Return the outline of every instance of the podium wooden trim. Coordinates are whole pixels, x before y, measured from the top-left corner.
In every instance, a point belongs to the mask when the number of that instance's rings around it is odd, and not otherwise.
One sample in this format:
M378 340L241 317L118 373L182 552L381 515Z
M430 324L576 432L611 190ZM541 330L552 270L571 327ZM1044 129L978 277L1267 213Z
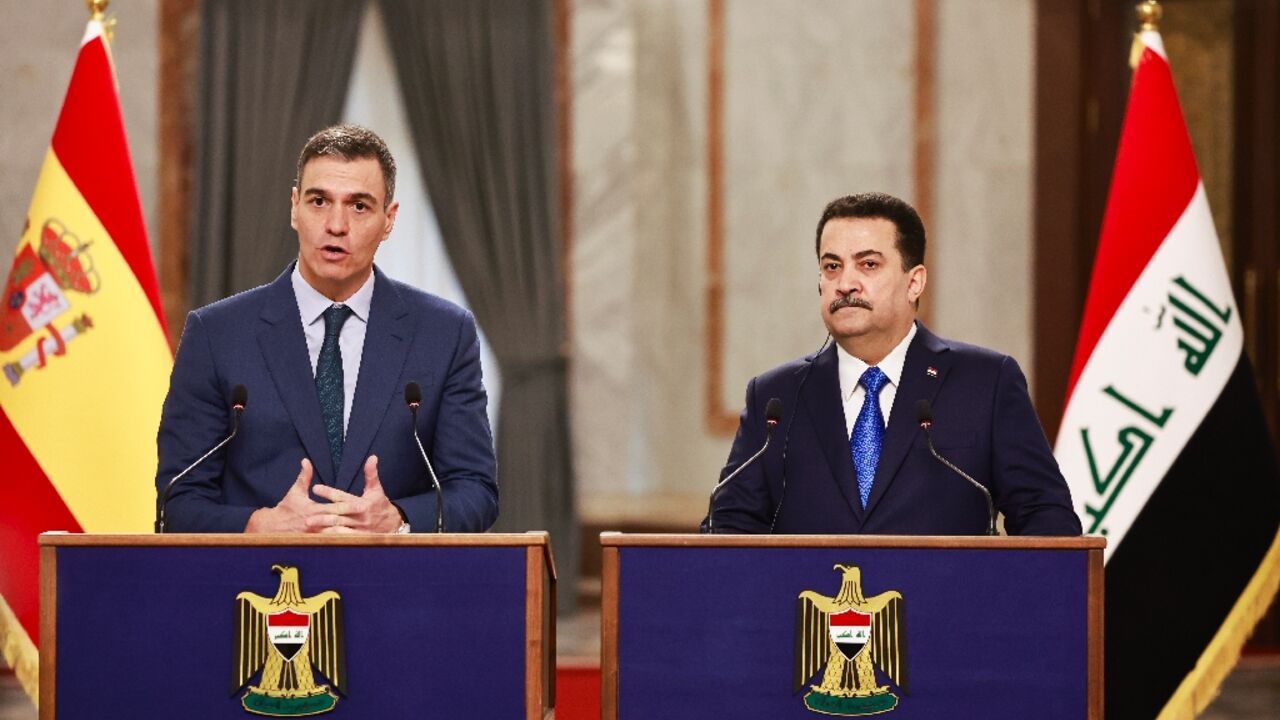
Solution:
M615 720L618 716L618 649L619 549L628 547L751 548L846 548L1029 550L1086 552L1087 587L1086 624L1089 631L1086 642L1087 686L1086 708L1088 720L1101 720L1103 716L1103 618L1104 596L1103 553L1107 539L1094 536L1072 537L952 536L771 535L632 534L605 532L599 536L602 552L601 648L602 720Z
M56 717L57 607L57 554L60 547L464 547L525 547L525 638L525 720L544 720L554 718L555 684L556 571L549 534L545 530L525 533L342 535L282 534L243 535L229 534L96 534L42 533L38 539L40 564L40 719L51 720Z

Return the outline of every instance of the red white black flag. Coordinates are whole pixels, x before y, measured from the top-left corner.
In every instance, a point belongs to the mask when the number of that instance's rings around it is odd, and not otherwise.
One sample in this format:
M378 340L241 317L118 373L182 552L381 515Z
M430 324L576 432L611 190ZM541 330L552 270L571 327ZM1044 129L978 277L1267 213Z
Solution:
M1243 328L1159 33L1143 32L1070 382L1066 408L1055 451L1087 533L1106 535L1106 713L1109 717L1146 718L1194 704L1193 696L1210 697L1280 582L1280 482L1251 367L1243 348Z

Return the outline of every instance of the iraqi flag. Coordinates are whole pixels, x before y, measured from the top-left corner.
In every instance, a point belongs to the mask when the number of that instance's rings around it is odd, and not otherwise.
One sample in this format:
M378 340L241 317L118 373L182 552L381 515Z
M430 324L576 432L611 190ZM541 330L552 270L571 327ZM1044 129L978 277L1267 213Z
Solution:
M829 616L829 633L832 640L847 660L852 660L866 645L870 641L872 615L850 609Z
M0 305L0 486L5 490L0 507L0 649L33 701L37 699L38 575L37 534L50 530L97 532L149 532L155 496L156 432L172 360L122 120L109 49L99 17L89 22L31 202L17 250L3 281Z
M1105 579L1106 715L1117 718L1191 717L1209 703L1280 583L1280 482L1249 360L1244 353L1242 325L1159 33L1150 30L1140 33L1137 62L1068 390L1066 409L1055 450L1086 532L1107 536Z

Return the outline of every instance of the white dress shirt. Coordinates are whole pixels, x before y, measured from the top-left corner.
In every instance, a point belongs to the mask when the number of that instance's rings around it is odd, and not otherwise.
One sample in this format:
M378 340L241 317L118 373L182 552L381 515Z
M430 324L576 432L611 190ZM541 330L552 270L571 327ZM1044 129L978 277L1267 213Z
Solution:
M862 375L869 367L866 363L848 353L837 344L838 370L842 403L847 431L845 436L851 436L855 423L863 405L866 391L859 382ZM887 426L904 367L906 352L917 332L917 325L913 321L908 333L878 365L888 380L879 393L879 401L884 420Z
M344 323L339 336L339 345L342 357L344 386L343 429L345 437L357 383L374 287L374 276L372 272L360 289L343 303L335 303L309 285L295 264L291 279L305 335L314 379L325 334L324 312L331 306L345 305L354 312Z

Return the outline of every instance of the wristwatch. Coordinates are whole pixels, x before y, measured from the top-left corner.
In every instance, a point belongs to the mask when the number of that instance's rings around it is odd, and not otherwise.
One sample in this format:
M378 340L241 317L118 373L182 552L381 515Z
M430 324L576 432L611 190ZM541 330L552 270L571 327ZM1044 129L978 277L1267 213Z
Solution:
M403 510L396 504L393 501L392 504L400 515L402 521L398 528L395 530L395 534L411 534L411 526Z

